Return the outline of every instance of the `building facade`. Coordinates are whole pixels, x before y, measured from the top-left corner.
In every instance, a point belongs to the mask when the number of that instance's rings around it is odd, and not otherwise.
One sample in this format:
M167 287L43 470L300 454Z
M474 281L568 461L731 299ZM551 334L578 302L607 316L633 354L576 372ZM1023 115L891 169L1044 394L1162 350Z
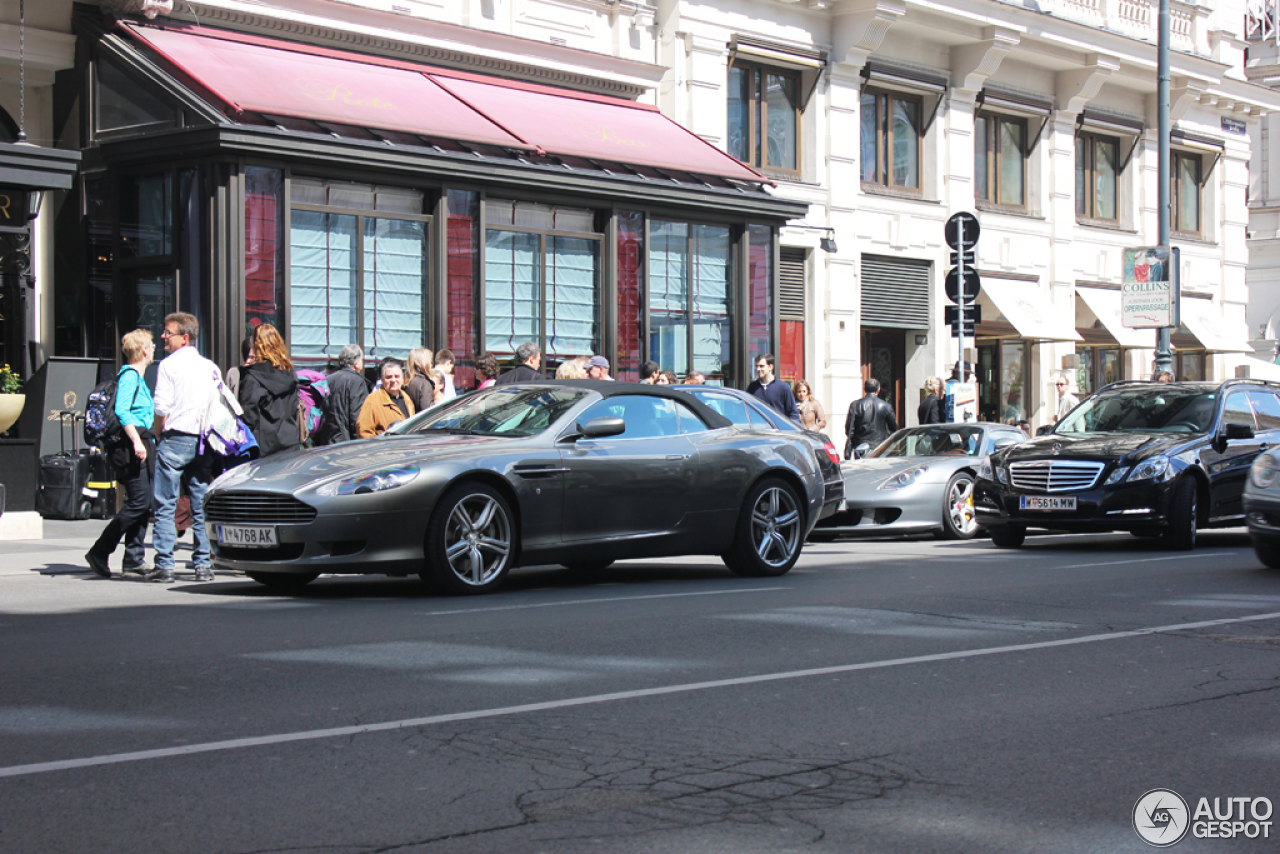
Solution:
M257 322L279 324L299 361L321 365L352 340L380 355L402 355L410 346L451 347L464 361L484 349L508 355L521 340L538 340L552 360L599 351L610 355L624 378L650 357L680 374L696 368L725 383L746 384L753 354L775 352L784 378L806 377L841 431L844 410L872 375L909 425L927 376L947 376L959 353L944 319L945 221L957 211L975 211L983 228L974 259L983 283L976 339L969 339L985 419L1052 421L1055 375L1066 369L1081 390L1150 374L1155 336L1119 324L1123 248L1157 243L1156 4L1147 0L1064 0L923 4L894 0L717 2L601 0L303 0L284 2L122 0L80 4L49 0L26 8L26 122L32 142L83 154L74 188L55 191L34 224L34 292L27 334L33 354L115 358L119 333L181 307L199 315L210 331L202 345L223 364L234 363L240 337ZM1249 349L1249 286L1280 270L1280 253L1250 262L1251 219L1271 210L1260 158L1280 95L1266 84L1242 3L1172 3L1173 242L1182 249L1183 323L1173 336L1179 377L1229 377ZM5 74L0 106L16 117L20 91ZM17 34L17 0L3 0L3 25ZM6 39L5 70L16 62Z

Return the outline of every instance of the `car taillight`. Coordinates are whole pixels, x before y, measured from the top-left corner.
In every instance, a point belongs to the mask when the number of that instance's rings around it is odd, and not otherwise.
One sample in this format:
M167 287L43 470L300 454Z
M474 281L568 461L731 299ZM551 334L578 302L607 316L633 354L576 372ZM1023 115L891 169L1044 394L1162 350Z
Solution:
M824 443L824 449L833 464L839 469L842 460L834 445L829 441Z

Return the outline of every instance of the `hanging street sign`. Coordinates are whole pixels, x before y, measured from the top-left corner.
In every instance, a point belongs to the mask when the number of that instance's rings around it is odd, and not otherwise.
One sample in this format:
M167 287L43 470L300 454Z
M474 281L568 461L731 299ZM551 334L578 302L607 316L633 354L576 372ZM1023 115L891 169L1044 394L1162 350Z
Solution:
M1123 250L1123 277L1121 307L1122 325L1127 328L1172 328L1180 325L1179 284L1179 251L1177 247L1157 246L1153 247L1128 248Z
M944 235L946 242L951 249L961 251L971 249L976 245L980 234L980 225L975 214L968 212L958 212L950 217L945 224Z

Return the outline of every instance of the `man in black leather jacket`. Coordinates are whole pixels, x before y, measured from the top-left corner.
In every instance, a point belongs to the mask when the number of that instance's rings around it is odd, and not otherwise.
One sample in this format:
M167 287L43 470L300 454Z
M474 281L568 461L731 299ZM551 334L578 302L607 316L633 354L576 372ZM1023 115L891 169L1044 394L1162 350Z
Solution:
M874 448L899 429L892 406L886 401L879 397L880 383L873 377L864 382L865 396L851 404L847 413L845 459L850 459L856 447L865 443Z
M338 359L338 368L328 375L328 385L329 393L327 411L316 444L336 444L358 438L357 425L359 413L369 393L369 386L363 374L363 350L359 345L348 344L341 349Z

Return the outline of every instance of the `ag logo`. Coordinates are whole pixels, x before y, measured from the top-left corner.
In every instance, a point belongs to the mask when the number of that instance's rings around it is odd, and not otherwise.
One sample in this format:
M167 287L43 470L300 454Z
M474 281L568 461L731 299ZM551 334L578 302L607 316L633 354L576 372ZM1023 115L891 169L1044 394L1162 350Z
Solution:
M69 410L74 409L77 401L77 394L73 391L66 391L63 396L64 409Z
M1132 821L1135 830L1144 842L1156 847L1169 847L1182 840L1189 828L1189 812L1185 799L1170 789L1157 788L1149 791L1139 798L1133 809Z

